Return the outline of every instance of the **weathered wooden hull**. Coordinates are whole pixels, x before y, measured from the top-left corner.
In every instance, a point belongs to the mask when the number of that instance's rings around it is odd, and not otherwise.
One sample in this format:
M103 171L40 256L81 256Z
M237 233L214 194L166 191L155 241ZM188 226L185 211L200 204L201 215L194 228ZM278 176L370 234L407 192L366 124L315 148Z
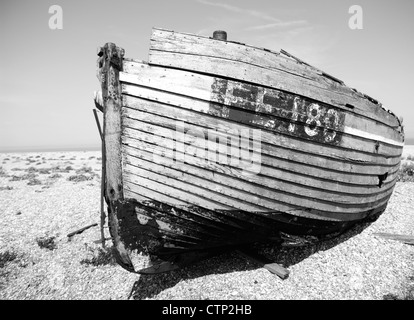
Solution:
M384 211L396 182L404 138L399 120L373 99L345 86L342 82L294 58L241 44L154 29L151 42L149 63L123 58L119 54L113 59L114 48L100 52L104 59L103 76L104 110L104 157L106 161L106 197L109 207L109 223L119 261L127 269L137 271L132 256L142 252L179 265L223 248L259 241L292 240L291 236L316 237L338 234L355 223L376 217ZM166 270L173 268L170 263Z

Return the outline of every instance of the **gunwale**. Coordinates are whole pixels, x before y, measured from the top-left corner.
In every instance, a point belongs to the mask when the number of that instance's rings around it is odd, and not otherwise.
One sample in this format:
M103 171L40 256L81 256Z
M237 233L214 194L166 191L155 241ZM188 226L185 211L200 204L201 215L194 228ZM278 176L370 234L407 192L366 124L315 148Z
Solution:
M283 83L290 83L287 91L300 90L295 93L318 100L333 93L340 95L334 98L320 101L345 109L350 105L354 107L354 112L367 116L394 128L400 126L399 120L375 100L346 86L342 81L334 81L324 72L305 63L299 59L287 59L283 62L294 68L309 68L305 74L315 76L312 80L304 78L302 74L291 74L284 65L280 64L281 54L277 52L232 41L221 41L198 35L185 34L159 28L153 28L150 45L149 58L149 63L153 65L159 65L188 70L194 70L200 72L222 76L227 76L241 80L246 80L250 78L249 73L245 72L250 65L262 68L261 74L269 70L282 72L284 78L276 83L269 77L264 77L267 81L259 80L262 76L258 74L257 82L267 86L271 84L276 88L283 89ZM229 75L228 68L218 67L221 62L235 62L240 63L239 67L231 70ZM192 62L193 57L213 61L213 64L200 64ZM303 80L300 86L291 85L289 79L298 79ZM305 87L311 91L300 91L301 86ZM312 92L312 87L325 90ZM273 73L273 79L277 79L277 73ZM251 60L256 61L253 65ZM182 45L187 40L187 44Z

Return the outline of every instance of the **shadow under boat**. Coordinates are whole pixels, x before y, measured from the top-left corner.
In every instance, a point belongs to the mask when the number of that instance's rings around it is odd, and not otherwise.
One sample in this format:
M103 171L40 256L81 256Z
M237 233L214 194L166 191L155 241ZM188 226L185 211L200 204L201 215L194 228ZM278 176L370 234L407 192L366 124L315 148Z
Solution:
M250 271L262 268L261 264L253 262L238 252L239 246L222 249L221 253L217 252L213 255L190 265L166 273L150 274L140 274L138 280L133 283L128 299L141 300L141 299L152 298L167 289L173 287L179 282L209 275L222 274L244 271ZM244 248L250 251L257 252L268 260L273 261L287 268L297 264L316 253L320 251L326 251L359 234L373 223L377 217L355 224L338 236L334 236L315 242L304 242L302 238L294 239L289 243L286 238L282 246L280 242L256 243Z

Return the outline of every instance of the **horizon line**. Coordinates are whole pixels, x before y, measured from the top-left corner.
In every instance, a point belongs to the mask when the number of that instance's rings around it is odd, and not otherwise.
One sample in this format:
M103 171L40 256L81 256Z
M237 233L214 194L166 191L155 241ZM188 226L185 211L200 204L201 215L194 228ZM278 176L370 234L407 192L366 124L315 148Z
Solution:
M102 146L98 145L90 145L88 146L30 146L8 147L0 147L0 153L9 153L30 152L53 152L76 151L100 151Z
M28 152L55 152L60 151L58 152L71 151L100 151L102 147L98 144L92 144L94 145L74 146L32 146L0 147L0 153ZM414 145L414 137L405 138L404 145Z

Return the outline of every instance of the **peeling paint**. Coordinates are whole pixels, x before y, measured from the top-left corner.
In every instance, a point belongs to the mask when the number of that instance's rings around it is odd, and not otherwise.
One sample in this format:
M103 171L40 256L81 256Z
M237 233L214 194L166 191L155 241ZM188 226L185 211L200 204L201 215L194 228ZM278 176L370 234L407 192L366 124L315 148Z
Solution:
M173 226L160 220L156 220L156 224L157 223L160 230L164 230L178 232L182 233L179 228Z
M212 88L211 95L211 101L209 109L209 113L214 116L221 117L242 123L253 125L277 132L298 136L305 139L318 141L323 143L334 144L339 144L341 140L345 119L345 113L340 109L303 97L273 89L258 86L219 78L215 78Z
M139 213L137 213L137 217L140 224L142 225L146 225L150 219L150 218L146 216Z

